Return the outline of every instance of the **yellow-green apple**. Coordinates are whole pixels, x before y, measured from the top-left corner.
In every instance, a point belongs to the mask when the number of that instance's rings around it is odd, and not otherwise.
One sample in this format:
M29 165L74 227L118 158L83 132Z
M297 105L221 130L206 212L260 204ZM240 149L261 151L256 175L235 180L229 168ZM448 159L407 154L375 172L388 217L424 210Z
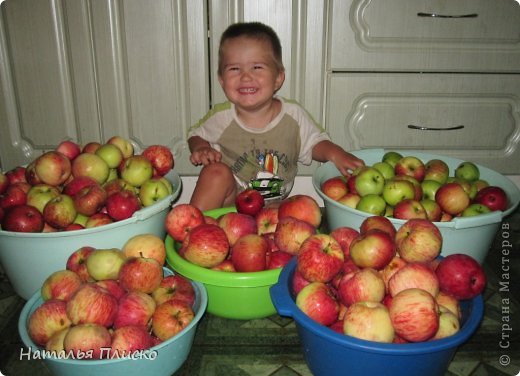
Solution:
M229 253L230 243L225 231L217 225L203 223L189 231L183 243L183 257L187 260L199 266L210 268L215 266L225 260Z
M261 193L254 189L245 189L238 194L235 199L235 204L237 212L240 213L252 216L256 216L264 206L264 199Z
M205 223L204 214L196 207L190 204L177 204L169 211L165 219L165 227L168 234L177 242L182 242L190 231L198 225Z
M175 300L168 300L163 303L158 305L152 317L152 328L153 334L163 341L164 341L174 336L191 323L195 316L195 314L190 305L185 302L173 299Z
M307 285L311 283L310 281L306 280L296 268L295 268L293 274L291 278L291 290L294 297L297 296L300 291Z
M9 182L9 184L13 184L17 182L27 182L26 177L26 167L20 166L18 166L14 168L5 172L5 176L6 176Z
M107 280L94 281L94 284L106 290L112 295L119 301L120 298L127 293L120 285L118 281L110 279L105 279Z
M9 181L6 175L1 171L0 172L0 195L4 193L8 185L9 185Z
M406 199L401 201L394 206L393 215L394 218L407 220L412 219L426 219L427 217L426 212L420 201L413 199Z
M153 167L151 163L147 158L142 155L134 155L124 160L121 170L120 175L123 179L131 185L135 187L139 187L146 181L150 179L153 175Z
M96 149L95 154L103 159L110 169L114 169L118 167L123 160L123 155L120 149L115 145L106 143L102 145Z
M336 176L327 179L322 183L320 188L324 194L333 200L337 200L341 197L345 195L347 192L346 178L343 176Z
M127 291L139 291L150 295L154 290L158 288L163 278L163 271L162 266L155 259L143 257L129 257L121 266L118 275L119 284Z
M321 223L322 217L321 209L315 199L310 196L302 194L298 194L286 198L279 204L278 212L279 220L290 216L307 222L316 228L318 228Z
M273 206L268 206L262 208L255 217L257 228L258 234L262 235L263 234L273 233L276 229L279 220L278 215L278 208Z
M135 325L130 325L128 326L120 327L114 330L112 334L112 341L110 350L111 354L110 356L116 359L119 357L128 357L139 351L145 350L153 346L153 340L151 335L145 326Z
M63 343L65 337L70 327L69 327L54 333L45 345L45 350L53 352L58 356L65 357L65 353Z
M409 219L396 231L395 241L398 254L407 262L431 262L440 254L443 240L440 231L437 226L427 219Z
M488 181L481 179L479 179L474 182L472 182L472 186L473 184L476 188L476 190L477 192L481 190L481 189L486 187L490 185L489 184Z
M471 203L467 208L462 211L461 216L464 217L468 217L480 215L485 214L491 212L491 209L490 209L486 206L482 204L475 203Z
M474 202L480 204L484 205L492 211L498 211L496 210L504 211L508 208L508 200L507 193L501 187L497 186L488 186L479 190L474 199Z
M356 192L362 197L371 194L379 195L382 194L385 182L383 175L376 169L372 167L366 166L356 175L355 186Z
M34 168L35 173L42 183L43 183L55 186L59 186L66 182L71 173L71 161L66 156L59 152L53 151L49 151L36 158Z
M293 255L283 251L279 250L275 250L275 251L268 252L267 257L267 264L266 269L271 269L282 268L292 259Z
M110 333L106 327L92 323L86 323L73 326L68 331L63 340L63 344L65 352L70 358L79 360L86 359L100 359L108 356L112 340Z
M86 260L91 253L96 249L90 246L84 246L75 250L68 258L66 262L66 269L75 272L80 278L84 283L92 279L88 273L86 264Z
M81 151L83 153L89 153L94 154L97 149L101 146L101 143L94 141L90 142L88 142L88 143L84 145Z
M353 337L365 340L386 343L392 343L395 334L387 307L381 303L377 302L364 302L359 302L347 307L343 322L343 333Z
M424 180L426 170L425 165L420 159L414 156L405 156L398 161L395 166L394 169L396 175L405 175L410 176L420 182Z
M385 294L385 284L379 272L371 268L364 268L344 275L339 283L337 291L340 302L348 307L349 306L357 302L362 301L381 302Z
M387 151L389 152L385 152L382 158L382 161L387 163L391 165L394 169L397 163L403 156L399 153L395 151Z
M117 298L103 288L93 283L84 283L67 302L66 311L73 325L84 324L88 323L97 324L106 327L110 327L113 323L117 313L118 305Z
M71 326L71 321L67 315L66 307L67 303L64 301L55 299L51 299L43 302L41 305L36 308L34 312L30 315L27 328L28 333L31 339L38 345L44 346L51 337L55 333Z
M435 196L437 191L442 185L442 183L437 182L439 181L425 179L421 182L422 194L423 192L422 198L425 199L435 200Z
M30 188L26 190L27 187L24 185L28 183L18 182L9 185L3 195L0 196L0 206L5 210L9 209L8 208L20 205L25 205L27 202L27 195L30 189Z
M87 220L84 226L86 228L92 228L102 226L113 222L112 218L107 214L103 212L98 212L87 218Z
M411 288L418 288L428 292L428 293L434 297L439 293L439 281L434 270L426 264L421 262L410 262L398 269L389 280L388 283L388 291L391 296L394 297L401 291Z
M470 204L470 200L469 196L466 192L461 185L455 182L451 182L445 184L438 189L435 196L435 200L440 206L443 211L451 215L456 215L460 213Z
M460 319L462 316L462 314L459 300L458 300L453 296L443 291L439 291L439 292L435 298L436 301L439 306L439 308L443 307L451 312L456 315L456 317Z
M42 214L45 222L51 226L58 229L63 229L69 225L74 222L77 214L73 199L69 196L64 194L60 194L50 200L49 200L45 206Z
M404 180L396 180L393 179L385 181L382 193L382 196L388 205L394 206L403 200L408 199L413 199L415 196L415 189L412 183L408 181Z
M435 200L427 199L423 199L419 201L423 207L426 213L426 218L431 221L433 222L437 222L441 220L442 214L442 210L440 206Z
M423 197L423 193L421 184L418 180L411 176L407 175L397 175L392 179L395 181L400 181L404 180L409 182L413 184L415 192L414 198L415 200L419 200Z
M230 246L233 246L239 238L245 235L250 234L258 234L257 226L255 218L249 215L235 212L227 212L218 218L218 224L224 231L227 236Z
M134 148L130 141L120 136L112 136L112 137L108 139L106 143L115 145L120 149L123 154L124 159L130 158L130 157L134 155Z
M334 295L330 287L326 284L322 282L311 282L300 290L296 297L296 304L298 308L313 320L322 325L328 326L337 321L339 312L339 304Z
M164 180L157 178L152 178L146 181L140 186L139 191L139 198L141 202L142 206L146 207L150 206L167 197L170 193L169 187L165 185Z
M471 201L472 200L473 200L477 193L477 187L469 181L461 178L454 178L453 181L461 185L464 190L468 195Z
M161 176L156 178L160 181L167 187L169 194L172 194L174 189L174 187L172 183L169 179L164 176Z
M45 279L40 290L41 296L43 300L56 299L68 301L79 288L83 282L79 276L79 275L72 271L64 269L66 270L59 270L52 273Z
M437 267L436 272L439 282L440 290L454 297L459 300L471 299L482 293L486 286L487 278L482 266L472 257L466 254L456 253L447 256L440 261Z
M394 274L408 263L398 255L397 255L393 257L393 258L380 272L380 274L385 284L386 288L386 292L388 292L388 285L389 281ZM387 294L387 295L391 297L391 295Z
M74 177L68 182L64 185L62 193L64 193L72 197L76 195L82 188L93 185L98 184L96 180L88 176L77 176L79 177Z
M471 182L478 180L480 177L480 173L479 169L477 165L473 163L468 161L464 161L459 164L456 168L454 172L455 177L461 179Z
M230 253L231 260L237 272L253 272L265 270L267 267L267 255L269 248L267 241L263 236L256 234L246 234L238 239L231 248Z
M48 201L60 194L60 191L57 187L42 183L35 185L31 187L27 193L26 198L26 204L36 207L39 211L43 213L43 210Z
M119 271L126 259L125 254L120 250L116 248L109 248L107 249L96 249L92 251L86 260L87 271L94 280L98 280L111 279L116 280L118 277Z
M154 176L163 176L174 168L174 157L171 151L168 147L161 145L151 145L147 147L141 154L151 161L154 171Z
M155 259L160 265L164 265L166 258L166 248L163 239L156 235L151 233L144 233L135 235L126 241L122 248L123 253L128 257L138 257L140 256Z
M157 305L161 304L165 301L174 299L183 301L187 303L191 306L194 304L196 295L195 291L191 282L186 278L178 274L170 275L164 277L157 289L152 292L152 297L155 301Z
M363 234L366 233L370 230L374 229L378 229L387 233L393 239L396 233L396 230L393 224L387 217L383 216L369 216L362 221L360 228L359 233Z
M21 232L42 232L44 225L43 215L34 207L27 205L16 205L6 210L2 220L1 226L4 231Z
M291 217L280 218L277 227L274 233L274 240L277 247L283 251L295 255L298 253L303 242L309 237L316 234L316 228L306 221Z
M372 268L376 270L381 270L389 263L396 254L396 250L394 240L387 232L377 229L373 229L367 232L362 233L351 242L349 251L350 257L357 266L361 268Z
M99 183L95 182L94 184L88 185L80 189L73 197L74 206L77 212L78 213L88 217L98 212L105 206L107 198L107 194L103 187Z
M351 227L345 226L340 226L330 232L330 236L332 236L340 245L342 249L344 256L345 260L349 255L350 244L355 238L359 236L359 231Z
M138 197L134 192L128 190L124 190L119 192L115 192L106 198L105 206L108 214L113 220L118 221L123 220L129 218L137 211L141 209L141 204Z
M69 140L64 140L58 144L55 150L61 153L67 157L71 161L77 157L81 152L81 148L79 144L73 141Z
M387 206L386 202L383 197L377 194L368 194L361 197L357 205L356 204L356 209L374 215L383 215L385 212Z
M425 341L434 336L438 329L439 323L438 306L433 296L426 291L418 288L411 288L402 291L393 297L389 309L390 317L395 331L397 335L410 342L418 342Z
M338 199L337 202L354 209L356 208L361 198L359 195L354 193L348 192L343 196Z
M118 309L114 320L113 327L115 329L130 325L136 325L146 327L149 323L157 304L156 303L152 296L146 293L138 291L129 291L118 300Z
M103 159L97 155L93 153L80 153L72 162L72 173L74 177L85 176L90 177L100 184L104 184L109 175L109 167Z
M438 182L439 184L443 184L447 181L449 174L449 167L446 162L440 159L432 159L427 161L425 165L425 173L424 180L429 180Z
M331 235L321 233L310 236L303 242L297 255L297 268L304 278L312 282L329 282L342 268L344 259L344 255L340 245Z
M380 161L373 164L372 167L378 170L383 176L386 182L387 179L388 180L392 179L395 175L394 167L387 162Z
M439 306L439 326L437 331L431 339L432 340L440 339L452 336L459 332L460 328L460 322L458 317L450 311L444 307Z

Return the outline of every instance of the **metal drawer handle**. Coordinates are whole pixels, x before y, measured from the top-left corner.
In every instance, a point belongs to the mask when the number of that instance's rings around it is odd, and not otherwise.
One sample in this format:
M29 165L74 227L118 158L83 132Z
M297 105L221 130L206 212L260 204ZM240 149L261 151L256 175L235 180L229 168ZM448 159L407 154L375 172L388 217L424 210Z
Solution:
M436 131L446 131L462 129L466 126L462 125L459 125L451 127L445 128L427 127L423 126L411 125L413 124L407 126L409 127L407 128L419 130Z
M433 13L428 13L420 12L416 14L419 17L442 18L477 18L479 14L475 13L468 14L454 15L448 15Z

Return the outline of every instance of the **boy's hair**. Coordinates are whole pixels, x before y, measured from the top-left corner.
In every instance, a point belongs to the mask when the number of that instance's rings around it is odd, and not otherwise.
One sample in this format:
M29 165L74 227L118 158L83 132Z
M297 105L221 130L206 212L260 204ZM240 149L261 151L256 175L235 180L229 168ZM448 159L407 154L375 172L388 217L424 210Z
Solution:
M282 49L280 41L275 31L271 27L259 22L245 22L232 24L223 32L220 40L219 49L219 58L218 75L222 74L222 69L221 65L223 50L223 45L225 41L242 36L268 42L272 47L274 59L277 66L280 71L284 71L284 68L282 58Z

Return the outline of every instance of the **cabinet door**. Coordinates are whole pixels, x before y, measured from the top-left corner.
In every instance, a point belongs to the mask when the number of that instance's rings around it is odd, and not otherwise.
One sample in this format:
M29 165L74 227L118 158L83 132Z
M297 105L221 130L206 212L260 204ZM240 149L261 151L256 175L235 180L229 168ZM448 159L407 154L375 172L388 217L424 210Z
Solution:
M421 150L473 161L507 174L520 174L520 112L520 77L515 75L451 74L418 74L338 73L329 75L326 114L326 124L332 139L348 149L352 150L373 148Z
M328 68L335 71L354 71L358 70L381 71L403 71L408 70L427 71L480 72L488 71L513 72L520 72L520 6L516 0L454 0L348 0L346 1L333 1L330 13L330 63Z

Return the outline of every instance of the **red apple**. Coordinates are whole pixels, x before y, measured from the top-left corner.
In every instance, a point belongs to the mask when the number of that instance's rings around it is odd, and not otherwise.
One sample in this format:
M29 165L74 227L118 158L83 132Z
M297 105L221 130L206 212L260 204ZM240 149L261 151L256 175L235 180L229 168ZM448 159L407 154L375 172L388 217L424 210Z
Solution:
M328 326L338 320L339 308L339 304L334 295L330 287L326 284L322 282L311 282L300 290L296 297L296 303L297 307L313 320L322 325Z
M63 343L64 349L66 354L72 354L71 358L80 360L85 359L100 359L108 356L112 340L111 336L107 328L98 324L85 323L87 324L76 325L70 328L64 338Z
M228 256L230 245L228 237L223 229L217 225L207 224L201 224L190 231L184 241L184 246L183 257L189 261L199 266L210 268L220 264Z
M223 229L227 236L230 246L233 246L239 238L245 235L250 234L257 234L258 232L255 218L249 215L240 213L232 212L228 212L220 216L218 220L218 225Z
M278 215L278 207L264 207L256 214L255 218L257 225L257 230L260 235L268 233L273 233L276 229L279 220Z
M152 292L152 296L157 305L161 304L165 301L174 299L183 301L187 303L191 306L195 303L195 291L190 281L181 275L176 274L174 275L169 275L163 278L158 288Z
M484 205L493 211L498 211L496 210L504 211L508 208L508 198L506 193L501 187L495 186L488 186L479 190L474 198L474 202L480 204Z
M456 215L462 212L470 203L470 199L468 195L460 184L455 182L446 183L437 190L435 197L436 202L438 203L443 211L451 215Z
M190 204L178 204L171 209L167 215L165 221L165 228L169 235L177 242L182 242L191 230L197 226L205 222L203 213L196 207Z
M344 259L344 255L340 245L332 236L325 234L316 234L308 237L302 244L299 252L297 256L297 269L302 275L306 279L312 282L329 282L342 268Z
M293 217L286 217L279 220L274 236L275 243L280 250L287 252L293 255L295 255L299 253L302 244L309 236L316 234L316 228L307 222Z
M55 151L50 151L41 155L35 160L34 171L41 182L47 184L54 186L59 186L66 182L71 174L71 161L66 156L59 152Z
M392 259L396 253L396 249L394 240L387 232L377 229L373 229L365 233L362 233L351 242L349 250L350 257L355 264L361 268L372 268L378 270L383 269Z
M67 303L61 300L53 299L42 302L30 316L27 329L30 337L37 345L44 346L51 337L55 333L71 326L71 321L67 314L66 307Z
M123 253L128 257L143 257L155 259L161 266L164 265L166 258L166 248L163 239L156 235L151 233L141 234L135 235L126 241L122 248Z
M344 256L344 260L349 256L350 250L349 252L351 242L357 237L359 236L359 232L353 228L346 226L341 226L331 231L330 234L340 245L342 249Z
M82 187L73 197L74 206L76 209L77 213L81 214L88 217L98 212L105 206L107 198L107 194L101 185L97 183Z
M426 169L424 164L419 158L412 156L405 156L398 161L395 166L394 169L396 175L405 175L410 176L420 182L424 180Z
M118 302L116 298L105 289L93 283L87 283L82 285L67 303L67 314L73 324L75 325L87 323L94 323L102 326L109 327L112 325L117 313Z
M399 270L406 265L407 265L407 262L403 259L397 255L380 271L380 273L382 278L384 282L386 287L386 291L388 292L388 285L389 281L394 274Z
M27 182L25 174L26 172L26 167L20 166L18 166L8 171L5 174L9 182L9 184L13 184L19 182Z
M439 229L430 221L426 219L410 219L403 224L396 233L395 242L399 254L406 262L431 262L440 254L442 246L442 236Z
M77 214L74 203L73 199L69 196L64 194L59 194L59 195L51 199L45 206L42 214L45 222L51 226L57 229L63 229L74 222Z
M82 153L89 153L94 154L97 149L101 146L101 143L93 141L94 142L89 142L83 146L82 151Z
M273 269L282 268L292 259L293 255L289 253L279 250L275 251L268 252L267 257L267 264L266 269Z
M105 205L107 210L108 215L114 220L117 221L123 220L129 218L137 211L141 209L141 204L139 200L137 195L131 191L127 190L122 190L124 191L114 193L107 197Z
M127 357L137 353L140 351L145 350L153 346L153 340L151 335L145 326L135 325L130 325L128 326L120 327L114 330L112 334L111 351L111 357Z
M420 202L420 201L413 199L405 199L396 204L394 208L393 213L394 218L409 220L407 219L417 218L426 219L427 217L426 211Z
M297 269L296 267L292 276L291 281L292 292L293 296L296 296L306 285L310 284L310 281L306 280Z
M389 343L393 341L395 334L387 307L381 303L377 302L368 302L362 301L349 306L343 319L343 333L353 337L370 341Z
M107 196L111 195L112 193L119 192L125 190L129 190L137 194L139 190L138 188L132 186L122 179L120 178L115 178L104 183L103 186L107 194Z
M87 218L87 220L84 227L86 228L90 228L97 227L112 223L113 221L111 217L107 214L102 212L98 212Z
M341 303L347 306L347 307L357 302L362 301L381 302L385 294L385 285L383 280L379 273L373 269L369 268L365 268L354 272L344 275L339 283L338 290L338 297Z
M154 171L155 175L163 176L174 168L174 157L170 149L165 146L161 145L149 145L142 153L142 155L149 159L152 164Z
M436 271L441 291L451 295L460 300L471 299L482 293L486 286L487 280L486 275L481 265L471 256L458 253L449 255L442 259L438 265Z
M346 178L343 176L336 176L328 179L323 182L320 187L323 193L327 196L333 200L337 200L345 195L348 191L346 183Z
M93 185L98 184L97 181L90 177L86 176L77 176L79 177L74 177L68 182L64 185L63 189L63 193L73 197L74 196L83 188L89 186Z
M288 197L281 202L278 209L278 214L279 220L290 216L297 219L305 221L313 226L313 227L318 228L321 222L322 214L318 204L311 196L300 194Z
M42 232L44 225L43 215L34 207L27 205L18 205L6 210L2 220L1 226L4 231L23 232Z
M81 149L79 145L75 142L70 140L65 140L61 142L60 142L56 148L56 151L61 153L67 157L68 159L72 161L74 159L81 153Z
M66 301L68 301L72 296L80 287L83 283L79 275L72 271L68 270L59 270L49 275L44 281L41 288L41 296L43 300L56 299Z
M401 291L411 288L419 288L429 293L434 297L439 293L439 281L435 273L431 267L426 264L417 262L410 262L398 269L388 281L388 291L393 298Z
M86 264L86 260L88 257L95 249L94 247L84 246L74 251L68 258L66 262L66 269L75 272L80 278L84 283L92 279L88 273Z
M130 291L121 297L118 301L118 308L117 313L114 319L113 327L115 329L131 325L143 326L144 327L148 326L150 320L156 308L156 302L149 294L138 291Z
M127 291L123 289L120 285L118 281L110 279L105 279L107 280L103 280L95 281L94 284L105 289L119 301L123 295L124 296L127 292Z
M19 183L10 184L6 189L4 193L0 198L0 207L6 210L9 208L20 205L25 205L27 202L27 195L30 189L26 191L25 187L24 183L19 182Z
M346 182L347 188L348 193L360 196L359 195L356 189L356 175L351 175L351 176L347 178Z
M150 295L154 290L158 288L163 278L163 271L162 266L154 259L142 257L130 257L124 262L119 271L118 276L119 283L126 291L139 291Z
M174 336L191 323L195 316L193 310L188 303L177 300L168 300L158 306L157 307L152 317L152 330L155 336L164 341Z
M238 213L246 214L252 216L256 216L264 206L264 199L261 193L254 189L245 189L238 194L235 199L235 205Z
M226 272L236 272L235 268L231 260L229 259L225 259L225 260L215 266L210 268L212 270Z
M267 267L267 253L269 249L267 242L263 236L255 234L246 234L238 239L231 248L231 260L236 271L241 272L253 272L265 270Z
M383 216L370 216L363 220L360 226L359 233L363 234L373 229L377 229L385 232L393 239L396 233L396 230L393 224L387 217Z
M428 161L425 165L425 175L424 180L430 180L435 181L441 184L446 183L449 175L449 166L443 161L439 159L433 159Z

